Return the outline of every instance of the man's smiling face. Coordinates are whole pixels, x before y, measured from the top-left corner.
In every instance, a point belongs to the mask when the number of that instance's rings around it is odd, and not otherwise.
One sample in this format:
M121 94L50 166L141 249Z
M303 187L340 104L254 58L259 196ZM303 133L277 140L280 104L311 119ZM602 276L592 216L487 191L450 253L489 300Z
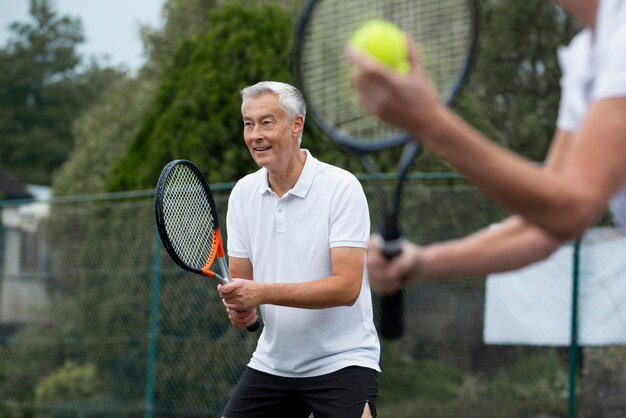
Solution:
M243 105L242 111L244 130L244 140L253 158L258 165L271 171L286 168L293 157L300 149L298 140L302 126L302 116L295 117L294 121L289 122L285 112L279 102L277 94L266 93L259 96L248 98Z

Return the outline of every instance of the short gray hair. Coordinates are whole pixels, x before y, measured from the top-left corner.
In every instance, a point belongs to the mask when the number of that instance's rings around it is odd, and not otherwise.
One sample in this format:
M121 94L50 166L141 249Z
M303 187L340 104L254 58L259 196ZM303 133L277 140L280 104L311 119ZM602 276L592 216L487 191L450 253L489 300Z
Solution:
M242 113L243 111L243 105L248 98L255 97L268 93L273 93L277 95L278 99L286 114L288 121L292 122L297 115L301 115L305 120L306 116L306 105L302 93L295 87L289 84L275 81L262 81L245 88L241 91L242 101Z

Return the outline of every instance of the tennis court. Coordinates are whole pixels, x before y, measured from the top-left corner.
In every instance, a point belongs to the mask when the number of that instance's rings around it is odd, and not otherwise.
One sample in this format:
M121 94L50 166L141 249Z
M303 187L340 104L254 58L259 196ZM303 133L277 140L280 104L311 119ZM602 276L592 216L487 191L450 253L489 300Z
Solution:
M152 190L107 195L82 196L35 204L27 201L3 203L0 311L0 417L217 417L254 348L258 334L230 328L211 282L177 267L164 252L154 227ZM486 344L483 337L485 318L485 278L474 278L464 281L422 284L408 288L405 308L406 334L399 340L383 342L379 417L566 417L574 400L577 416L625 416L622 382L626 375L626 349L617 345L571 350L567 345ZM508 213L455 175L423 175L409 181L401 220L408 236L422 243L458 237L503 219ZM219 209L225 210L231 184L212 185ZM599 330L618 340L625 329ZM604 252L604 264L624 254ZM372 225L377 225L375 199L371 199ZM362 182L368 194L374 193L366 179ZM570 398L570 384L575 384L575 400ZM585 240L580 247L584 266Z

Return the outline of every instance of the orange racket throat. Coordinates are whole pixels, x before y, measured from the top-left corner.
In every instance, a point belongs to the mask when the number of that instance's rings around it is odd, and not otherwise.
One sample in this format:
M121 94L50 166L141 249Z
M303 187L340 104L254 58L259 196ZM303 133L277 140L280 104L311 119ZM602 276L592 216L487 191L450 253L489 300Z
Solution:
M224 257L223 243L221 233L219 227L213 231L211 251L208 259L204 265L201 270L201 274L207 277L211 278L215 278L216 273L210 269L216 256L219 257Z

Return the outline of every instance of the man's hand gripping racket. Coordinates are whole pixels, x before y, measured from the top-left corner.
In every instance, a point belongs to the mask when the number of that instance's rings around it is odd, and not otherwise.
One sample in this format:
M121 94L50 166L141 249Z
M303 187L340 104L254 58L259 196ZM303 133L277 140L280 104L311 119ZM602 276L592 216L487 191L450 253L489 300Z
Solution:
M231 282L225 256L215 203L209 185L199 169L188 160L173 160L165 166L159 178L155 194L155 213L157 228L164 247L173 261L183 269L215 280L222 285ZM259 321L247 327L248 331L253 332L259 328ZM211 269L216 258L220 269L221 275Z

